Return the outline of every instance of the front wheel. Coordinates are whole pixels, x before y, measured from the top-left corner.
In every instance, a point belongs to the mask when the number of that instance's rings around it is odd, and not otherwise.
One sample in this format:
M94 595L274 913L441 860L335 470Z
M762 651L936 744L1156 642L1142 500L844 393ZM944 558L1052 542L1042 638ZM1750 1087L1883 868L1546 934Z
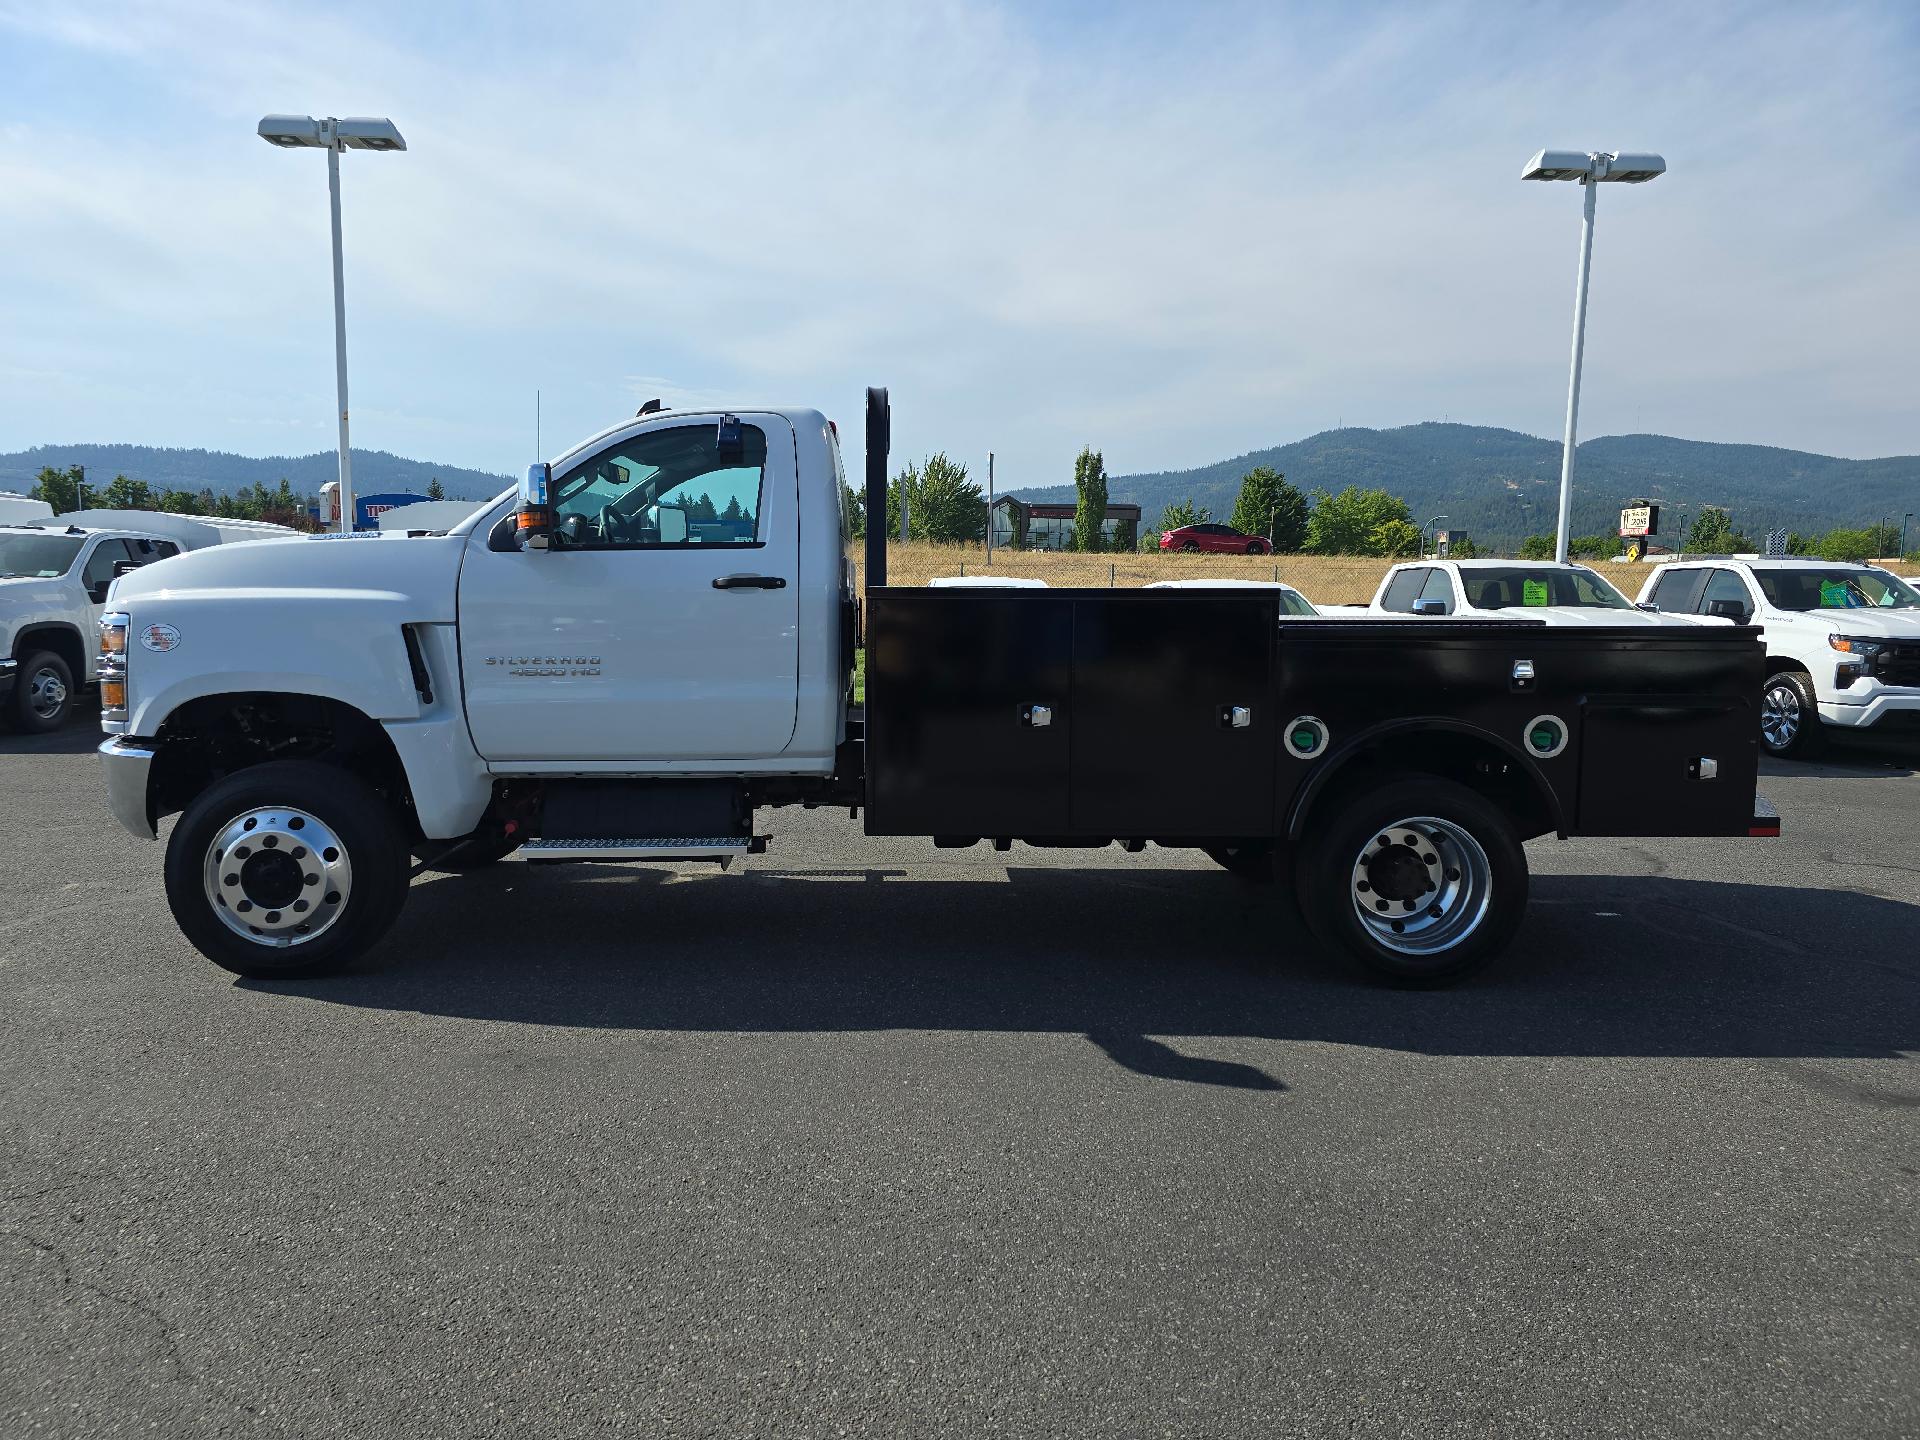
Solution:
M333 767L306 761L283 761L248 768L214 784L188 807L170 835L164 869L169 905L183 933L201 953L230 972L258 978L294 978L338 968L369 950L397 918L407 890L407 849L392 812L377 793L353 776Z
M1372 976L1402 985L1439 985L1466 977L1493 959L1510 939L1525 910L1529 876L1523 849L1507 816L1480 794L1452 782L1430 777L1410 776L1385 780L1346 801L1305 846L1298 878L1301 907L1316 935L1340 948Z
M1249 543L1245 553L1250 556L1263 556L1269 553L1269 547L1265 541L1256 540Z
M42 651L27 655L20 663L14 688L7 702L8 718L15 730L30 734L49 733L65 725L73 709L75 681L65 660L53 652Z
M1821 737L1817 699L1808 676L1796 671L1784 671L1768 677L1763 688L1760 722L1762 743L1766 753L1777 758L1804 757L1812 753Z

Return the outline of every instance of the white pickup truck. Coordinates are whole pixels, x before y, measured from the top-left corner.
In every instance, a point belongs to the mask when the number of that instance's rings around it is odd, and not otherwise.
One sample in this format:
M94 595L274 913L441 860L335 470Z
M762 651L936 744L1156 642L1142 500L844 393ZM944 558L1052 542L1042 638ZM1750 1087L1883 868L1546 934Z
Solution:
M1774 756L1806 754L1816 747L1826 730L1920 733L1920 592L1889 572L1870 566L1814 560L1749 556L1664 563L1652 570L1639 598L1662 613L1763 627L1767 658L1760 717L1762 745Z
M1535 618L1546 624L1629 626L1673 623L1671 618L1651 614L1639 608L1597 572L1585 566L1544 561L1470 559L1409 562L1391 567L1366 610L1380 616Z
M78 690L96 681L96 626L115 575L177 554L195 544L217 544L221 536L208 527L187 525L201 534L185 535L177 517L155 517L155 525L129 526L118 512L53 517L50 512L36 523L0 525L0 711L15 729L33 734L54 730L67 723Z
M518 851L523 862L724 860L762 850L755 813L779 805L846 807L873 836L928 836L939 846L1192 847L1236 872L1291 878L1313 931L1374 975L1409 984L1452 981L1497 953L1520 919L1527 891L1525 840L1542 834L1762 836L1779 824L1756 798L1759 649L1752 632L1718 625L1555 631L1525 617L1430 627L1423 646L1405 645L1405 624L1290 616L1274 588L1096 589L990 586L888 587L886 536L867 534L864 604L852 581L838 434L817 410L769 409L726 413L651 412L581 442L445 535L318 538L208 549L120 579L101 627L105 780L112 812L137 836L177 812L164 857L168 901L185 935L213 961L239 973L281 977L342 965L371 947L401 911L412 856L433 869L475 869ZM868 392L866 513L884 514L889 420L884 391ZM866 691L858 705L851 685L863 607Z

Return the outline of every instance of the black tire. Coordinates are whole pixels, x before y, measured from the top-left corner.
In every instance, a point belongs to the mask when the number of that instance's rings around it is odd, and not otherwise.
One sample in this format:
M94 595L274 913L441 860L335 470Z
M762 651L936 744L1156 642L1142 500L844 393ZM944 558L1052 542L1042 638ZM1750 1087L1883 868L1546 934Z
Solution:
M1761 740L1764 753L1775 758L1809 758L1818 751L1824 738L1815 692L1808 676L1800 671L1782 671L1767 677L1763 687L1760 710Z
M13 729L28 734L49 733L64 726L71 716L74 700L74 679L68 663L53 651L30 652L22 658L6 708L7 719Z
M1408 986L1436 986L1460 980L1485 966L1507 945L1525 910L1529 877L1523 848L1507 815L1481 795L1456 783L1428 775L1387 777L1360 792L1329 798L1329 816L1302 845L1296 873L1301 910L1315 936L1343 952L1373 978ZM1373 908L1364 922L1357 906L1370 897ZM1406 934L1389 933L1404 925Z
M201 954L233 973L256 978L298 978L337 969L369 951L391 925L404 903L408 881L407 849L394 814L376 792L343 769L308 761L279 761L247 768L212 785L188 806L169 838L165 866L167 901L182 932ZM220 852L220 867L244 857L217 885L209 873L216 840L255 811L265 818ZM236 930L238 910L251 907L263 924L281 925L275 936L257 940ZM309 937L292 930L295 909L326 919ZM335 843L309 856L298 840L318 833ZM321 865L338 866L343 856L347 869L319 875ZM248 867L271 864L280 870L256 875ZM338 910L323 911L331 896L337 896ZM226 895L242 896L229 909Z
M1200 547L1197 542L1188 541L1181 544L1178 548L1181 553L1195 553L1199 551Z
M1244 842L1236 844L1202 847L1205 854L1230 874L1249 881L1271 881L1275 875L1274 852L1272 845L1260 842Z
M456 840L421 840L415 842L412 853L416 861L429 870L453 874L479 870L495 864L518 849L526 837L518 832L512 835L503 834L497 828L484 827Z
M1263 556L1270 553L1269 547L1265 541L1256 540L1249 543L1245 554L1252 556Z

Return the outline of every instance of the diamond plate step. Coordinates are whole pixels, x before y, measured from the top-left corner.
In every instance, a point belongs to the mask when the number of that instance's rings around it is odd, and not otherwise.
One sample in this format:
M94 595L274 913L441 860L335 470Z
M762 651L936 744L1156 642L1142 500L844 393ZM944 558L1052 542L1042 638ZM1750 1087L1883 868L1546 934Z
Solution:
M764 848L763 837L705 836L666 836L658 837L592 838L546 837L526 842L517 853L527 861L585 860L590 861L636 860L721 859L761 852Z

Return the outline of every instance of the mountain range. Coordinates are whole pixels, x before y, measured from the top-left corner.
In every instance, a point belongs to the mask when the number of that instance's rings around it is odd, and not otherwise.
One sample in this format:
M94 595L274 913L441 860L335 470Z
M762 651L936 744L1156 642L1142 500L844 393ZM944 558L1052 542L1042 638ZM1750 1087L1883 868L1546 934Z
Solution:
M1192 469L1111 476L1110 499L1139 503L1150 527L1167 505L1191 498L1220 521L1230 517L1241 476L1257 465L1273 466L1303 491L1380 487L1406 499L1417 523L1445 515L1445 526L1497 545L1554 529L1561 455L1559 442L1498 428L1427 422L1393 429L1342 428ZM1851 460L1770 447L1694 441L1656 435L1595 437L1577 447L1573 533L1611 532L1626 501L1645 497L1663 503L1662 536L1676 535L1704 504L1728 507L1737 526L1755 538L1775 526L1807 532L1900 519L1909 505L1920 515L1920 455ZM85 464L91 484L106 485L117 473L169 488L225 494L286 478L298 494L313 495L337 473L335 453L257 458L209 450L84 444L43 446L0 456L0 489L27 490L41 468ZM487 498L512 485L510 476L355 449L354 486L361 495L400 490L423 494L436 477L451 498ZM1030 500L1073 500L1072 485L1014 488L1009 492Z
M257 480L272 490L285 477L297 494L316 497L323 483L337 478L337 452L331 450L304 456L259 458L202 449L164 448L127 444L42 445L26 451L0 455L0 490L28 491L42 468L64 469L84 464L89 488L103 487L119 474L165 488L197 492L205 488L223 496L250 488ZM352 452L353 485L358 495L400 492L426 493L431 480L439 479L449 499L485 499L513 485L512 477L355 448Z
M1109 499L1140 503L1145 527L1155 525L1164 506L1190 498L1223 521L1231 515L1241 476L1257 465L1271 466L1302 491L1383 488L1406 499L1417 523L1445 515L1443 527L1497 544L1555 530L1562 449L1561 443L1504 429L1427 421L1394 429L1342 428L1194 469L1110 476ZM1909 506L1920 515L1920 456L1851 460L1770 447L1694 441L1656 435L1596 437L1577 446L1572 529L1576 535L1616 531L1619 510L1630 500L1644 498L1662 502L1661 536L1679 534L1703 504L1729 508L1736 526L1756 538L1775 526L1805 533L1890 519L1896 526ZM1072 485L1013 489L1022 499L1072 502Z

